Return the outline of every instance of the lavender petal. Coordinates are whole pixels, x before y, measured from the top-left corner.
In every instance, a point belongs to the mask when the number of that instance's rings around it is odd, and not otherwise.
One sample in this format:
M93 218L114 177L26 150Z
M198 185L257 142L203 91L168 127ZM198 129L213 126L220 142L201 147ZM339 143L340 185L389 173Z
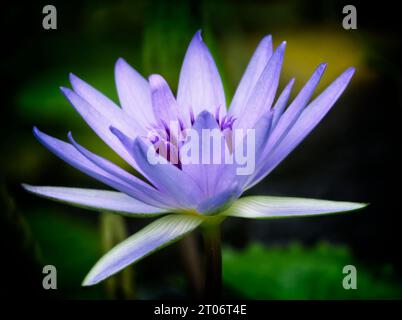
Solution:
M83 281L83 286L89 286L97 283L118 272L127 266L139 260L165 246L181 238L193 230L201 224L203 220L195 217L180 215L168 215L157 220L116 246L103 256L95 265Z
M23 187L28 191L37 195L53 200L92 210L101 211L110 211L115 213L124 214L135 217L138 216L153 216L169 212L168 210L149 205L120 192L103 190L62 187L34 186L23 184Z
M304 109L297 121L280 143L267 157L267 159L264 164L259 170L247 188L251 187L257 183L273 170L314 128L329 111L346 88L354 73L354 68L349 68L333 82L314 100Z
M175 201L171 199L157 190L153 187L131 174L121 168L108 160L97 155L91 152L82 146L77 143L73 138L71 133L68 134L69 138L74 147L83 155L89 160L106 172L115 177L127 183L132 188L137 192L137 196L144 201L151 204L157 205L163 204L166 206L173 208L175 207Z
M263 38L258 45L247 67L237 88L231 103L228 113L232 115L238 116L242 115L243 110L257 82L269 60L272 54L273 49L272 44L272 37L269 35Z
M203 198L203 192L188 174L179 169L164 158L156 153L154 147L140 138L137 138L134 142L132 149L132 154L145 176L158 190L176 200L179 205L183 208L194 208L199 200L199 199ZM152 164L149 160L148 156L152 156L155 160L157 158L161 161L158 163Z
M72 105L97 135L119 155L128 163L135 168L136 168L135 162L116 137L110 132L109 127L114 126L125 132L128 136L136 137L136 131L125 131L118 118L107 118L75 92L67 88L61 88L63 93Z
M237 200L232 206L221 214L225 215L244 218L261 219L283 218L294 217L312 216L319 215L332 214L356 210L358 210L368 205L364 203L361 203L334 201L311 199L287 197L253 196L249 196Z
M149 77L149 81L151 89L152 103L153 110L155 115L157 115L158 119L163 120L166 124L170 125L170 121L178 121L178 119L183 119L187 120L187 125L190 126L189 117L184 117L172 92L169 86L163 77L159 75L155 74Z
M124 111L137 121L144 129L150 124L155 122L155 116L153 112L152 107L150 88L148 82L122 58L117 60L115 67L115 77L116 85L120 102Z
M36 128L34 128L34 136L47 148L57 156L75 168L97 180L102 182L111 187L119 191L127 194L134 198L152 205L163 207L168 207L165 203L160 203L154 199L150 202L148 202L142 197L140 193L133 188L133 186L113 175L105 171L83 156L73 145L52 137L41 132Z
M207 110L213 114L216 108L220 107L220 117L224 116L226 112L226 102L222 82L213 58L201 37L201 31L198 31L193 38L187 50L181 70L178 88L177 99L179 105L187 110L193 109L195 117L204 110Z
M253 128L255 124L261 115L263 113L271 108L279 82L280 73L283 61L284 52L286 44L284 41L275 51L269 60L255 85L249 98L246 103L242 116L234 123L234 128L245 129Z

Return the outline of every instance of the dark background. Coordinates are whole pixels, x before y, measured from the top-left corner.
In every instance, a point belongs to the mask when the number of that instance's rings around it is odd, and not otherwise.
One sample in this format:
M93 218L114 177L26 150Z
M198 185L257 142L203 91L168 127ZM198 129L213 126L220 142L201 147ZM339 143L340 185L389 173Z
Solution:
M1 80L2 108L0 244L3 250L1 292L6 297L73 298L186 298L188 283L180 257L180 245L174 245L149 257L106 283L89 289L82 289L79 284L90 268L107 248L148 223L150 219L141 220L117 218L66 206L35 197L23 191L19 183L87 187L102 187L55 157L36 141L31 132L33 124L50 134L64 139L70 130L87 146L122 165L122 161L100 142L63 98L58 87L68 85L68 73L73 72L117 101L112 69L118 57L123 57L145 76L160 72L175 90L181 63L187 46L196 29L202 28L205 40L216 59L229 101L257 43L266 34L272 34L275 46L284 40L288 42L281 82L281 88L292 76L296 76L294 95L320 62L329 62L328 69L317 91L319 92L347 67L355 66L357 71L350 85L335 107L307 139L267 178L247 193L308 197L371 203L369 207L358 213L335 216L269 221L228 220L224 224L224 276L226 297L239 298L401 298L402 294L400 152L401 90L399 11L389 1L376 4L335 1L207 1L61 1L2 4L1 22L2 38ZM342 266L353 263L357 267L359 288L355 293L341 289ZM58 291L42 290L42 266L53 263L58 269ZM42 29L42 7L47 4L56 5L58 15L58 30ZM357 7L358 30L344 30L342 9L348 3ZM117 230L109 242L105 230Z

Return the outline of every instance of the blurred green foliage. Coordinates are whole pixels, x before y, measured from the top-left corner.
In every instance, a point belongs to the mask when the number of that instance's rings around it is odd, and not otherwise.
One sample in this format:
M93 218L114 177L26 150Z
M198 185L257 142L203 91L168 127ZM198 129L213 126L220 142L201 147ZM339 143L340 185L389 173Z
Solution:
M226 248L223 252L223 277L225 286L233 290L242 297L249 299L357 299L386 298L391 299L402 298L402 288L390 268L386 266L380 270L373 270L369 269L354 258L348 248L344 246L336 246L325 243L319 243L315 247L309 248L296 243L285 247L275 246L267 248L260 244L253 243L242 251ZM342 280L346 275L342 273L343 267L347 265L354 265L357 270L357 289L345 290L342 285Z
M101 252L101 245L96 224L92 224L79 216L74 216L60 211L44 210L40 210L31 212L25 216L35 237L39 249L41 264L46 265L48 264L53 265L57 268L58 290L54 291L54 295L61 294L63 298L100 298L104 295L100 287L81 288L81 282L98 258Z

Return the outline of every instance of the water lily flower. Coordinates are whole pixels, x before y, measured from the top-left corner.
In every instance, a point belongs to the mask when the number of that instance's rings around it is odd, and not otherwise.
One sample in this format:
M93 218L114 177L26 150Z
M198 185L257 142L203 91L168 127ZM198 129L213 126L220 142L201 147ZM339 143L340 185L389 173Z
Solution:
M263 219L320 215L361 209L366 204L299 198L263 196L248 196L240 198L243 192L262 180L306 137L328 112L345 89L353 75L354 68L347 69L318 96L310 102L311 97L325 69L325 64L319 65L305 85L289 105L288 101L294 81L290 80L275 101L286 43L282 43L274 51L271 36L263 37L250 60L228 109L220 76L212 56L198 31L190 42L181 69L177 95L173 94L166 81L159 75L151 75L147 81L122 59L118 59L115 68L115 79L121 107L75 75L70 74L72 89L61 87L63 93L75 109L102 140L132 167L146 179L141 179L102 157L93 153L74 140L72 134L68 133L69 143L55 138L34 128L34 136L50 151L77 169L117 191L74 188L24 185L25 189L40 196L93 210L114 212L134 217L162 216L112 249L99 260L84 280L83 285L94 285L153 252L183 237L198 227L205 227L206 239L210 239L212 262L219 273L219 258L213 257L217 249L217 233L212 231L226 218L231 216L244 218ZM170 129L168 123L172 121L179 123L179 135L189 129L200 132L205 129L218 131L223 144L223 148L233 154L240 145L232 140L234 130L255 129L255 169L250 174L236 174L237 163L184 163L181 152L185 145ZM156 163L150 163L149 154L166 160ZM204 143L200 143L200 154L211 151Z

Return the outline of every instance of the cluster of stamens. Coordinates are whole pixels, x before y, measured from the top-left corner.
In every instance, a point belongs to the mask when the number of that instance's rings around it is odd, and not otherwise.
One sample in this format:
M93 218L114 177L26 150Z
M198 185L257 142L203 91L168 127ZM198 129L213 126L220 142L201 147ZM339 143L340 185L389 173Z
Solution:
M195 118L193 110L190 108L189 116L190 120L190 125L186 126L185 122L178 115L177 119L172 121L168 124L165 120L159 119L157 123L148 128L148 135L147 137L154 147L156 153L160 155L180 169L183 168L180 159L180 150L182 146L186 141L187 131L192 128L195 122ZM215 119L230 148L231 148L231 137L234 121L235 123L236 117L225 115L221 118L220 113L220 107L217 107L215 114Z

